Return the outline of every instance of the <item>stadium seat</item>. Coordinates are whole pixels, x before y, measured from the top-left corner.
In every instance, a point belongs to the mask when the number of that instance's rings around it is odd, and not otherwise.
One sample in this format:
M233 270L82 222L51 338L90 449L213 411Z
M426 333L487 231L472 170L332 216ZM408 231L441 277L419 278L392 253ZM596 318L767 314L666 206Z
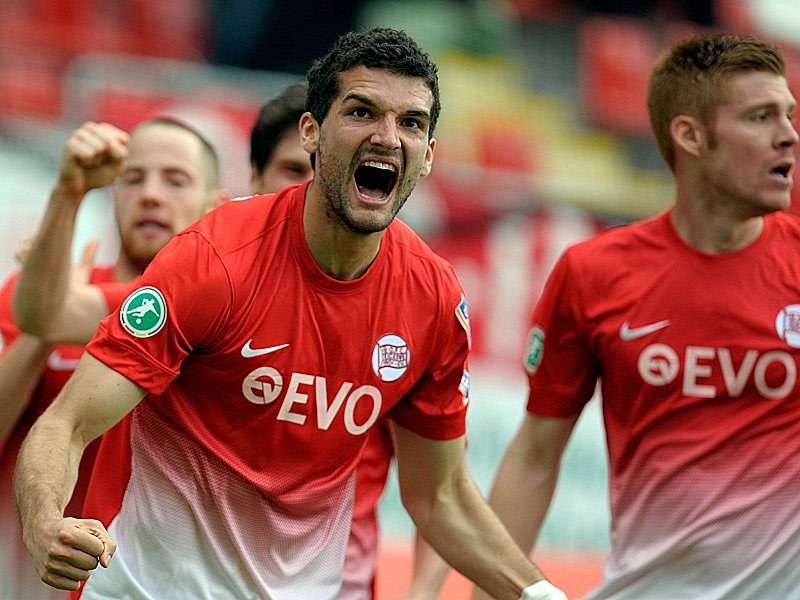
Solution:
M734 33L754 34L756 27L749 10L751 10L749 2L741 0L714 0L714 12L716 20L725 30Z
M651 26L644 21L634 18L597 16L587 18L581 23L579 31L578 80L581 103L592 124L629 136L649 136L649 123L646 105L646 93L649 71L659 51L659 47L655 33Z
M62 98L61 93L61 80L59 72L45 68L24 70L3 64L0 68L0 113L3 117L14 116L30 117L49 120L58 118L60 114Z
M94 108L97 120L108 122L129 131L134 125L158 112L160 108L168 104L172 99L166 94L160 94L154 91L139 92L115 89L104 89L99 92L94 99Z
M534 167L534 159L533 154L535 140L531 139L527 132L521 132L519 127L488 122L476 132L477 140L478 159L487 168L525 172L532 171Z
M3 118L16 117L51 120L60 117L63 99L62 90L62 72L64 61L56 54L42 51L34 45L26 44L11 44L4 40L0 44L0 114Z
M201 0L126 0L110 4L101 0L34 0L24 3L12 1L0 5L0 32L6 40L13 39L62 53L66 57L89 51L115 51L144 55L199 60L206 43L206 3Z
M508 9L520 20L545 21L556 21L564 19L572 9L571 3L560 0L507 0Z

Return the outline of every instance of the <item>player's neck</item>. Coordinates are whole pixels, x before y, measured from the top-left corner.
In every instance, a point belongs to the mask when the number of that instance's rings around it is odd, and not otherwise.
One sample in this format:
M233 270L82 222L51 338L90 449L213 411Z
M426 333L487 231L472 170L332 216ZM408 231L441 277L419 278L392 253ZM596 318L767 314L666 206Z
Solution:
M678 235L689 245L702 252L712 254L737 251L748 246L757 240L763 230L764 224L763 217L758 216L744 219L739 219L723 213L709 213L700 207L676 204L671 211L670 220Z
M303 229L306 243L315 261L322 272L335 279L342 281L349 281L362 277L377 256L380 248L383 231L367 234L354 232L343 223L337 221L335 216L326 214L320 203L307 198L303 212Z
M335 279L342 281L349 281L359 278L364 274L375 259L380 248L381 233L355 236L340 232L328 230L321 233L312 225L310 229L305 229L306 242L313 257L322 272Z
M121 282L131 281L139 277L143 272L146 265L140 265L128 257L121 251L114 266L114 281Z

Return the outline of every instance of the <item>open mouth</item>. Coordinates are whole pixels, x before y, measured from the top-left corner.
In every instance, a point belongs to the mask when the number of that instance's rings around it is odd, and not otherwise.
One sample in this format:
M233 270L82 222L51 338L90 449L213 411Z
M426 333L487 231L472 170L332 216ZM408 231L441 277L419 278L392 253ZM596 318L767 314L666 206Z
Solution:
M789 173L792 169L792 167L788 165L781 165L778 167L776 167L769 172L774 173L777 175L780 175L782 177L788 177Z
M378 201L385 200L391 193L395 186L397 179L397 170L394 165L382 162L370 160L363 163L356 169L355 176L355 182L358 190L361 195L367 198Z
M779 165L771 169L770 173L778 176L784 179L788 179L791 174L793 166L792 163L787 162Z

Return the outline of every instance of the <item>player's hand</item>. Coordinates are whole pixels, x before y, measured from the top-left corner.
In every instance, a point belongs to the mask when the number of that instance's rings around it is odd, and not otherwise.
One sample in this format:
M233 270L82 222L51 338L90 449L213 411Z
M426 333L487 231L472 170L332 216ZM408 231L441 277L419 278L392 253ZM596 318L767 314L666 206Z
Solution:
M59 178L59 185L78 194L84 194L90 190L105 187L114 180L128 151L129 134L110 124L104 123L87 122L72 132L64 147L60 165Z
M28 545L38 573L43 582L55 588L69 590L77 590L82 582L89 578L93 570L100 565L107 568L116 548L116 543L102 524L98 520L86 519L64 518L49 524L40 526L35 533L35 537Z
M14 254L14 258L19 265L23 265L29 253L37 233L37 229L33 229L20 243L16 249Z
M99 244L99 240L95 238L88 241L82 251L79 262L73 266L71 274L71 283L74 285L82 285L89 284L92 270Z

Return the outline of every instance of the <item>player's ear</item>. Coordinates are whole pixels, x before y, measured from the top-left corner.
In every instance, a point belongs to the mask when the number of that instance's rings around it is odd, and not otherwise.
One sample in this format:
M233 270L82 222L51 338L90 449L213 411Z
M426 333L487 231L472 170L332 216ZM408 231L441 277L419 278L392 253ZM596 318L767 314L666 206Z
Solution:
M670 125L670 133L676 148L683 151L691 156L698 157L706 141L706 133L704 128L700 122L695 118L687 115L677 115L672 121Z
M319 124L310 112L305 112L301 117L299 123L299 129L302 146L307 153L313 154L318 150L319 144Z
M428 143L424 162L420 173L420 177L425 177L430 174L432 167L434 153L436 142L435 138L431 138Z

